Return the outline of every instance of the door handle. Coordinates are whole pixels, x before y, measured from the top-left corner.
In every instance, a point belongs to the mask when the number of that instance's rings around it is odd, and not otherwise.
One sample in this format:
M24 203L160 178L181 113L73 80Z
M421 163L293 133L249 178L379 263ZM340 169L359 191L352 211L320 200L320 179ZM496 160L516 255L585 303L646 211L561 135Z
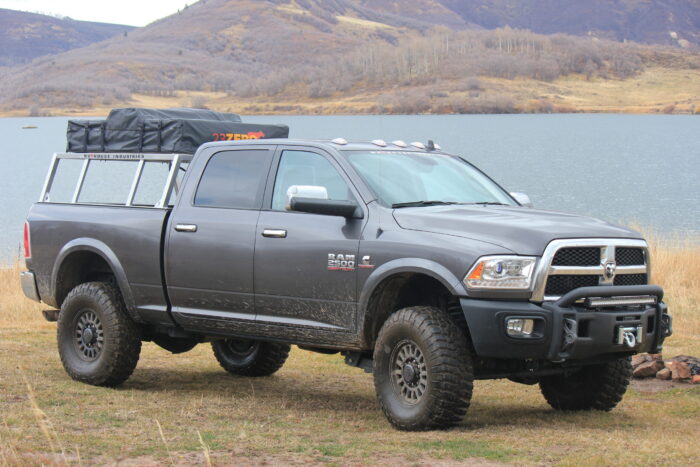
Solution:
M193 224L178 224L175 226L175 230L179 232L197 232L197 225Z
M287 231L282 229L264 229L262 233L263 238L264 237L277 238L286 238L287 236Z

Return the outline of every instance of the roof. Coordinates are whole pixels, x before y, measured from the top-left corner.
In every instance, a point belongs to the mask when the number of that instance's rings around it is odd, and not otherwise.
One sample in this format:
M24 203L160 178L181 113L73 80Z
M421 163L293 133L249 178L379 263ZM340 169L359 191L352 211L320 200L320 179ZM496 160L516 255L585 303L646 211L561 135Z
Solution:
M206 143L204 146L237 145L263 145L267 144L290 145L310 145L323 146L339 150L363 150L365 151L390 150L406 152L426 152L427 148L425 143L409 143L401 141L385 142L381 140L363 141L348 141L341 138L337 138L332 140L324 139L298 139L287 138L283 139L264 139L232 141ZM435 152L444 153L439 145L435 145Z

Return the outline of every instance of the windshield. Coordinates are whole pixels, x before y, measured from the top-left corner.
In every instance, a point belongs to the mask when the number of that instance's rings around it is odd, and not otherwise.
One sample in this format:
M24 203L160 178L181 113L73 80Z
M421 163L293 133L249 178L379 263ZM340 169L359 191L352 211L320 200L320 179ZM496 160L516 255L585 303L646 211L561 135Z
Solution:
M513 200L500 187L479 171L458 157L442 154L394 151L342 151L347 159L373 191L382 204L394 207L423 206L441 204L497 204L514 205Z

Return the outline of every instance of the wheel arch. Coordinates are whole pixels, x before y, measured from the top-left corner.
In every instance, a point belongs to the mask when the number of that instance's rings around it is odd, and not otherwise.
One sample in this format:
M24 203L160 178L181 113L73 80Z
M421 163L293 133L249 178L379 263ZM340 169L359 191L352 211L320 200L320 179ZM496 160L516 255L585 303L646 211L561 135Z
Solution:
M104 280L109 276L113 277L129 313L135 321L140 322L136 308L134 298L123 267L116 255L108 245L98 240L90 238L77 238L68 243L59 251L53 267L51 279L51 296L56 307L60 307L68 294L73 288L81 283L97 280Z
M359 327L361 334L362 348L371 349L383 322L396 310L408 306L429 304L438 305L429 301L434 297L444 296L446 300L450 297L454 298L467 295L464 287L456 276L442 265L433 261L419 258L402 258L384 264L373 272L363 286L358 304L359 314ZM466 322L460 308L458 313L449 315L466 329ZM449 313L449 304L444 302L443 306Z

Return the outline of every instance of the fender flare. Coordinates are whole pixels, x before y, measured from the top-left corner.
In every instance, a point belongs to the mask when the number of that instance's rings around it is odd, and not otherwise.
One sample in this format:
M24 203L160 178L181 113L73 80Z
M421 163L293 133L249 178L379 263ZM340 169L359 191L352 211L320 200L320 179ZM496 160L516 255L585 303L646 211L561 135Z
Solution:
M117 256L108 245L101 241L91 238L84 237L72 240L63 246L59 252L54 263L51 278L51 295L57 303L56 295L58 280L58 275L61 268L65 261L71 254L79 252L89 252L94 253L101 257L111 269L114 274L127 309L129 313L135 321L142 322L137 311L134 298L125 272L123 267Z
M434 261L420 258L402 258L387 262L374 270L364 284L360 293L358 304L358 323L359 331L364 339L365 326L369 311L368 307L371 296L379 285L386 279L397 274L406 273L419 273L433 278L440 282L449 292L456 296L467 296L465 288L460 280L450 271L442 265Z

